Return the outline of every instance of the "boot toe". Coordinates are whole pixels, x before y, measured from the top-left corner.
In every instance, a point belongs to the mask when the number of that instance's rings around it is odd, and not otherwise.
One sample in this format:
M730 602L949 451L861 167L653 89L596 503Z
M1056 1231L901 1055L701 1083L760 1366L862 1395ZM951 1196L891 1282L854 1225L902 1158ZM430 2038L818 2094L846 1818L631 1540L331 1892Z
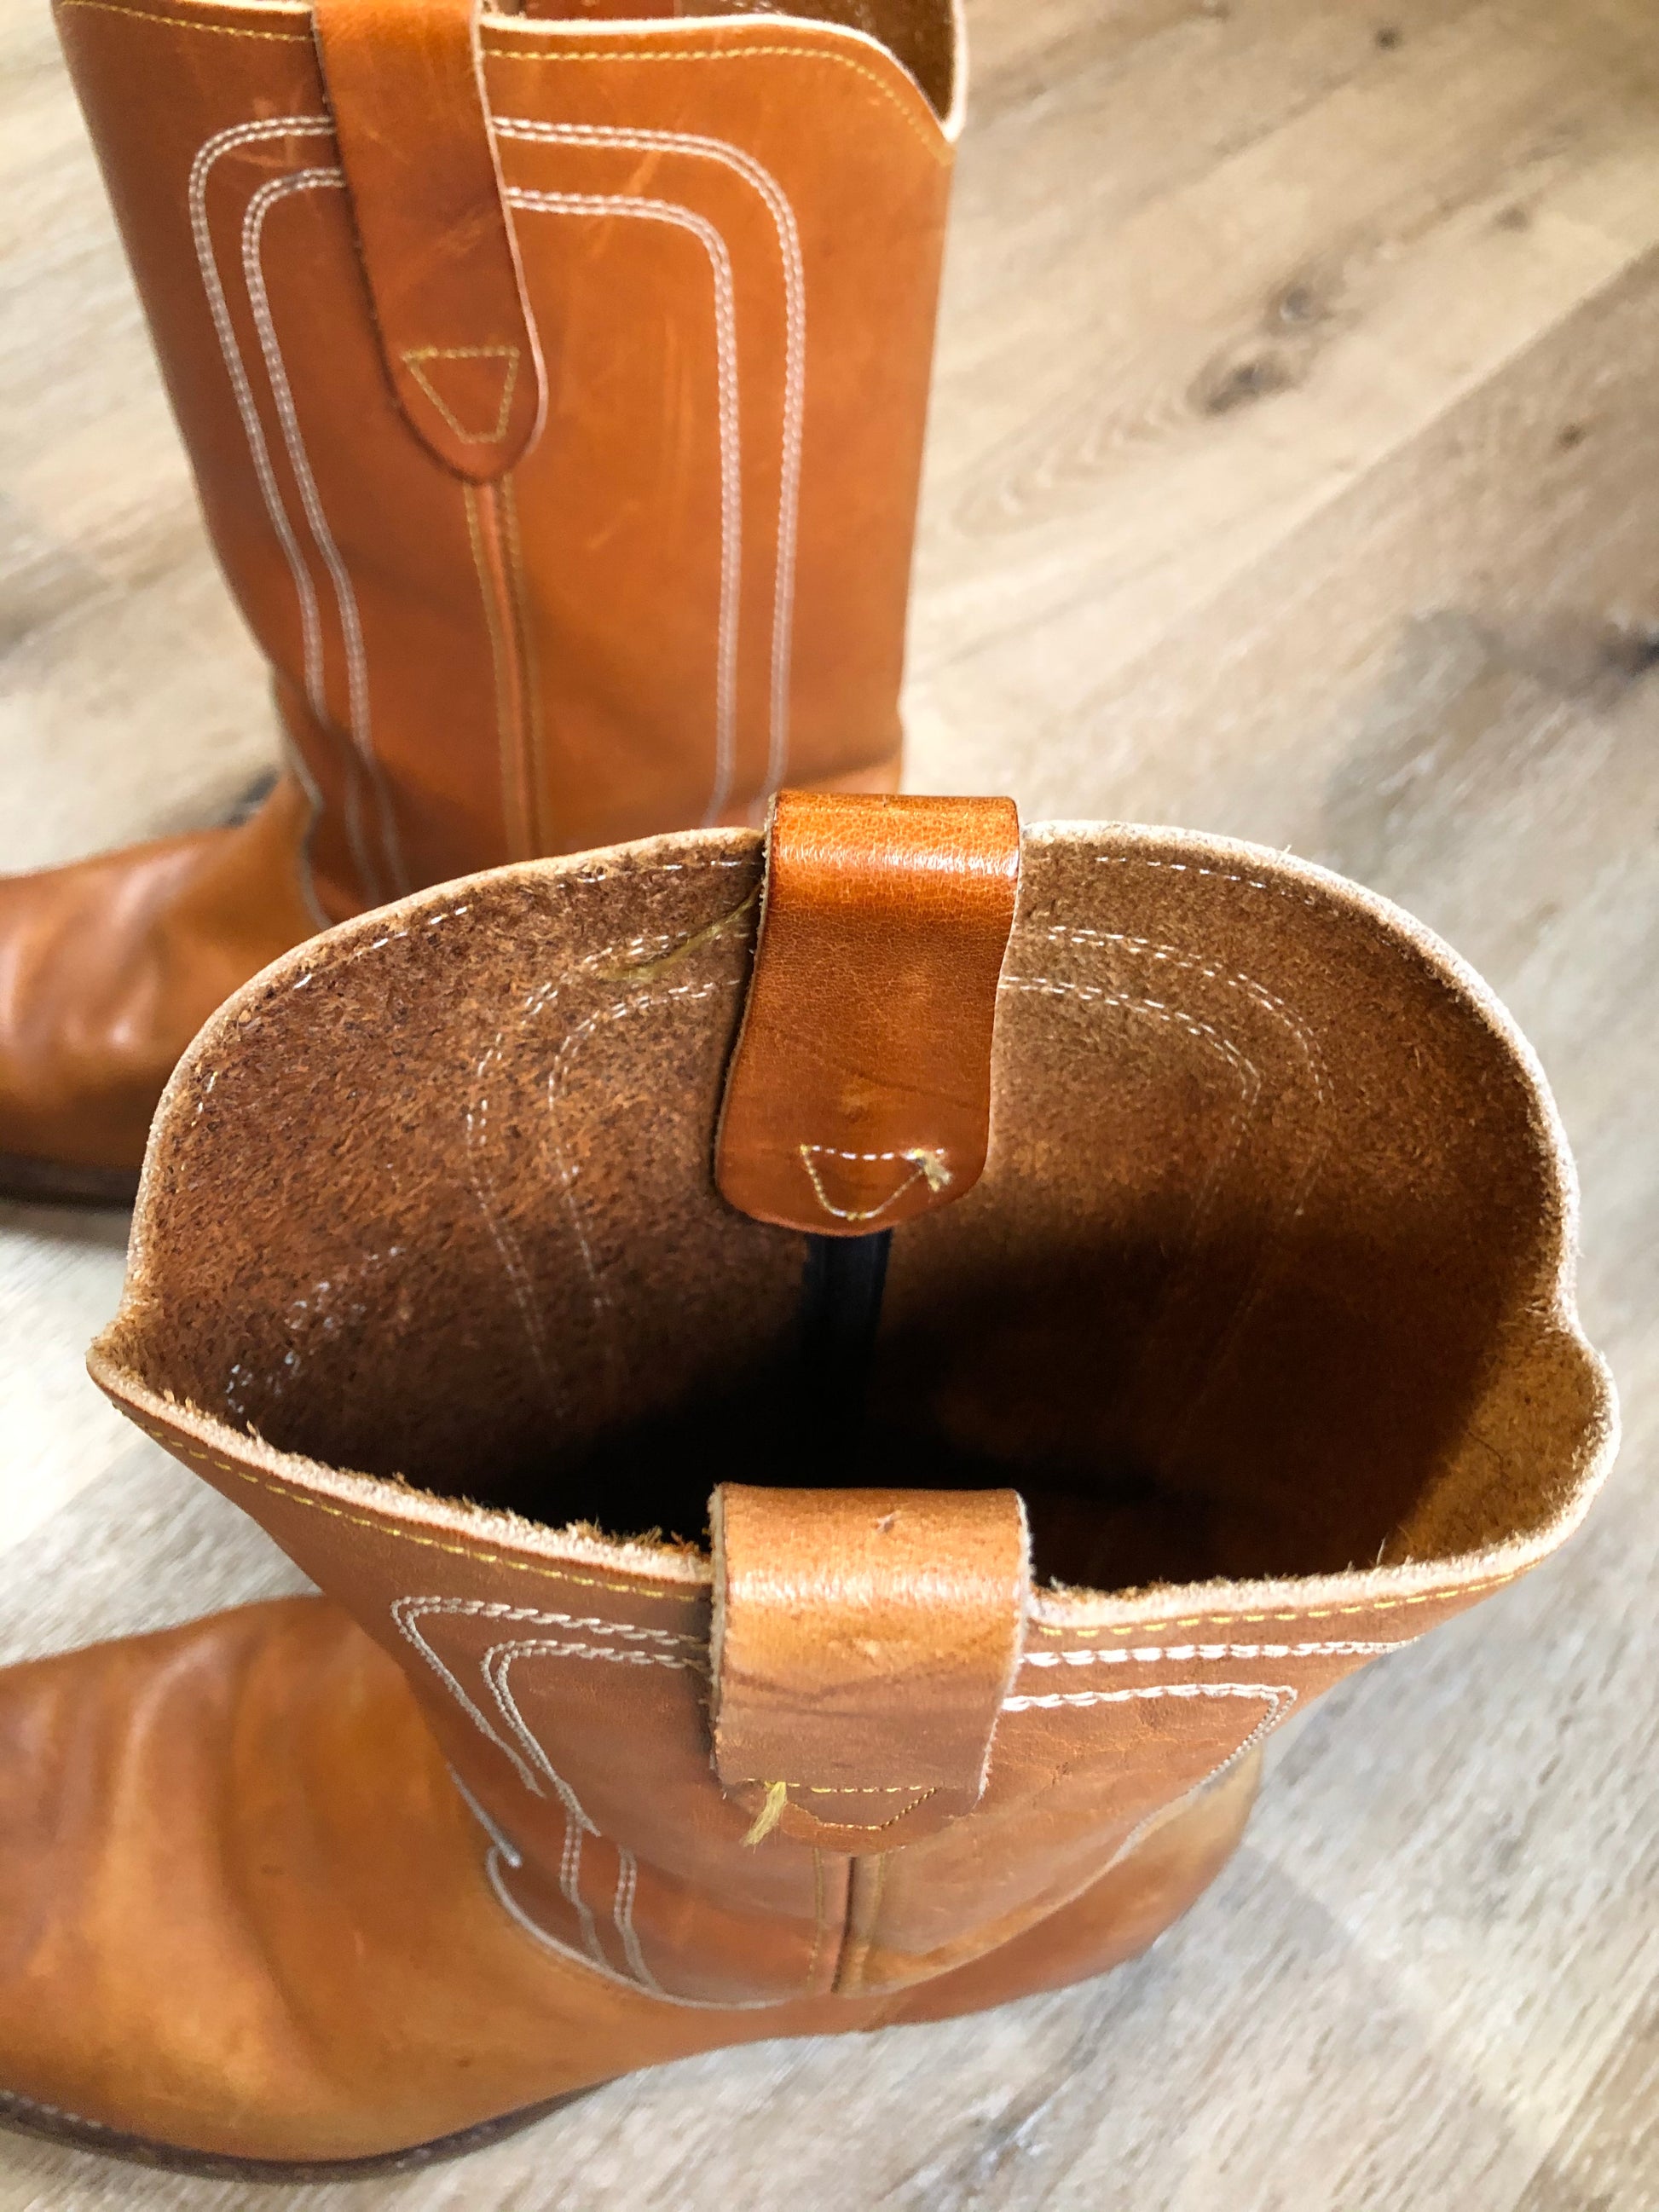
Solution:
M550 1956L509 1921L484 1879L483 1837L396 1666L331 1602L304 1596L247 1607L201 1623L15 1667L0 1681L0 2121L151 2162L253 2175L264 2166L357 2169L444 2157L508 2131L626 2068L720 2038L707 2015L675 2014Z
M173 1066L199 1027L233 990L318 926L302 899L295 864L310 809L286 778L246 823L174 837L0 881L0 1190L11 1196L119 1203L135 1193L151 1117Z

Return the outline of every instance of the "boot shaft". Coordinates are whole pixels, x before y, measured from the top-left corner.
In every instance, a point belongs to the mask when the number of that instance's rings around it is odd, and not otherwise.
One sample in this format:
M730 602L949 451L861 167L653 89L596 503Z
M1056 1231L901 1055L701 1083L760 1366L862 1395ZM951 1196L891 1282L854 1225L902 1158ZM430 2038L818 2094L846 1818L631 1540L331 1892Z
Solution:
M318 810L308 855L318 901L331 917L471 869L696 823L748 819L781 781L881 786L896 781L904 621L938 276L963 63L949 0L892 11L891 44L819 16L574 21L540 12L480 17L434 0L362 24L354 5L104 9L66 0L58 17L226 574L271 665L295 763ZM485 106L422 91L440 47L460 84L475 64Z
M696 834L471 879L340 930L267 972L205 1031L165 1102L140 1203L126 1299L93 1365L118 1404L244 1507L404 1665L486 1831L489 1873L506 1908L546 1944L680 2003L754 2006L916 1985L1034 1931L1327 1686L1535 1565L1584 1512L1612 1448L1612 1395L1571 1310L1571 1173L1536 1065L1499 1007L1446 950L1382 902L1285 857L1175 833L1083 830L1029 833L996 1016L985 1173L968 1194L896 1229L857 1456L831 1467L789 1392L807 1238L728 1205L714 1179L716 1125L750 971L763 855L752 832ZM978 1798L943 1787L936 1716L884 1662L856 1683L852 1522L823 1541L777 1496L805 1469L808 1486L889 1491L901 1516L931 1495L942 1654L960 1650L990 1746ZM761 1513L722 1564L701 1540L711 1492ZM1029 1584L992 1524L1013 1491L1030 1517ZM732 1686L766 1750L744 1761L721 1738ZM779 1587L803 1594L757 1637L756 1592L793 1557ZM1002 1570L957 1571L984 1528Z

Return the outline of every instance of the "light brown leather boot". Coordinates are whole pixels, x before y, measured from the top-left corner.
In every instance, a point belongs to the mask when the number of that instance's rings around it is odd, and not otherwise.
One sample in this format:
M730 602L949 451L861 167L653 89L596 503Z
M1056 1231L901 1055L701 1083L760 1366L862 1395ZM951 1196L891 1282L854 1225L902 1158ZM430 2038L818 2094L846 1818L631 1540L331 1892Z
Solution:
M475 16L470 0L318 0L315 8L202 0L58 0L58 18L228 579L273 667L292 767L252 833L211 832L10 882L0 897L0 1184L45 1195L130 1196L161 1080L226 990L325 923L466 871L697 823L756 820L780 783L890 789L897 781L905 611L939 260L963 64L952 0L863 0L763 16L700 4L693 21L648 0L628 21L571 4Z
M1071 827L1025 836L1014 924L1014 825L1000 803L789 799L776 816L762 915L763 840L746 830L694 833L481 877L349 924L275 965L212 1021L172 1082L151 1146L123 1308L91 1365L118 1406L258 1520L326 1592L15 1669L0 1680L0 2077L15 2121L81 2139L228 2162L403 2159L459 2148L620 2072L727 2042L936 2018L1094 1973L1142 1948L1202 1889L1239 1834L1267 1734L1337 1680L1527 1571L1577 1525L1612 1453L1613 1395L1572 1312L1572 1172L1537 1065L1499 1006L1446 949L1383 902L1289 857L1172 832Z

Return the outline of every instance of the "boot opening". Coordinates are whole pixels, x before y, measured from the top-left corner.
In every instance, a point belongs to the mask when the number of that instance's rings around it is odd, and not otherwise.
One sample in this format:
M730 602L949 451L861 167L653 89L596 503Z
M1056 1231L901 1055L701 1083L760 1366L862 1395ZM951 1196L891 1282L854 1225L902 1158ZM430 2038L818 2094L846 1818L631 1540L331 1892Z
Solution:
M942 123L953 117L963 46L953 0L788 0L788 4L768 5L768 0L524 0L524 5L499 7L493 11L534 20L650 23L667 19L759 15L826 23L860 33L884 47L911 76Z
M1597 1425L1599 1375L1565 1306L1567 1175L1537 1075L1498 1012L1440 948L1362 894L1267 855L1161 832L1032 835L999 1018L991 1163L963 1201L896 1231L866 1398L856 1419L830 1419L800 1385L799 1328L807 1240L733 1212L711 1181L713 1127L746 977L760 854L750 832L710 833L503 872L355 924L271 970L210 1028L175 1083L152 1150L127 1302L103 1352L146 1384L289 1453L558 1526L698 1543L715 1482L1018 1486L1029 1504L1040 1577L1105 1591L1224 1577L1297 1576L1466 1553L1543 1525L1561 1505Z

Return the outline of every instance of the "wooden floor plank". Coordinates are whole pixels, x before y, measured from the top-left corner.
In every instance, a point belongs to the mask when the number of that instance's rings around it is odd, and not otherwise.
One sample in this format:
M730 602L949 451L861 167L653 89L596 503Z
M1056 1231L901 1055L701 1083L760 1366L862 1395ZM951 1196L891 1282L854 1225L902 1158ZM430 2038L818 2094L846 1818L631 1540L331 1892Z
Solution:
M1650 244L1658 87L1624 70L1631 43L1572 46L1556 9L1480 8L1386 55L1286 124L1115 228L1094 228L1054 175L1020 266L1020 313L1001 312L997 294L963 279L949 301L946 332L969 331L942 386L921 573L927 616L913 663L923 682L944 662L986 653L1003 635L1068 617L1091 623L1088 661L1109 670L1413 437Z

